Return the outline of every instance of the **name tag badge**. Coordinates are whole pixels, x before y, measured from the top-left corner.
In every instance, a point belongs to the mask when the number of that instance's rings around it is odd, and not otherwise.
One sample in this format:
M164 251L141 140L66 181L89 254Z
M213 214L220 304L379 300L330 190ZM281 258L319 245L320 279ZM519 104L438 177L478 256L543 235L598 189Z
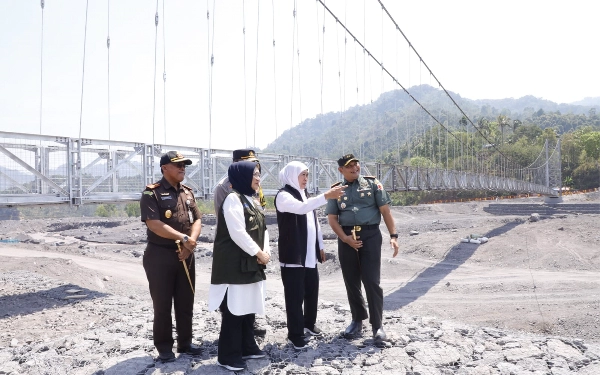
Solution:
M161 200L171 200L174 199L170 196L161 196Z

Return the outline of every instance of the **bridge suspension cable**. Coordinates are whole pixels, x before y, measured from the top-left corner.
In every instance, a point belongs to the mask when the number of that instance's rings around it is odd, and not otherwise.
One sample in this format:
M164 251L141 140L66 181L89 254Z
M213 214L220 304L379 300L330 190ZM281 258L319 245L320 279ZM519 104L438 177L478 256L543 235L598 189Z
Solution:
M210 62L208 76L208 93L209 101L208 99L209 127L209 149L212 149L212 93L213 77L214 55L214 39L215 31L214 33L215 15L215 8L216 0L213 0L212 32L211 34L210 25L211 20L210 15L209 0L207 0L207 50Z
M84 33L83 51L82 72L82 81L81 90L80 105L79 128L79 139L81 139L82 133L82 116L83 110L84 90L85 68L86 50L87 32L88 16L88 12L89 0L86 0L85 24Z
M417 56L422 65L426 68L430 75L442 89L455 106L460 112L471 124L478 132L488 143L493 145L494 149L498 152L505 158L509 161L513 161L499 149L491 142L487 138L472 121L445 88L419 54L396 22L382 2L381 0L378 0L379 4L381 5L382 9L388 16L395 26L397 31L404 37L410 48Z
M340 124L343 124L344 116L343 117L345 107L343 100L343 93L345 90L344 83L343 85L341 74L340 54L339 41L339 28L336 28L336 44L337 48L338 78L339 93L340 115ZM346 139L345 132L342 132L342 154L346 154Z
M456 141L462 144L466 141L459 137L450 129L441 122L410 93L378 59L373 56L363 43L361 43L339 18L331 10L322 0L317 0L323 7L335 20L339 25L345 29L347 33L351 35L355 40L363 49L364 56L369 55L369 65L371 61L376 63L397 85L401 87L404 91L430 118L447 132L449 132ZM433 143L433 134L429 134L431 135L430 139L427 139L425 129L423 129L423 151L428 153L423 154L432 157L433 148L435 147ZM408 39L402 32L396 22L392 20L397 30L400 31L409 44L411 48L415 53L422 64L421 67L425 67L430 72L430 78L434 78L442 88L440 81L433 74L429 68L424 62L420 55L416 51ZM470 143L466 144L467 150L465 154L464 147L460 159L461 169L464 169L467 164L466 155L474 154L474 151L468 150L472 147ZM444 88L446 94L465 117L468 118L462 109ZM514 163L494 145L494 149L505 159L507 163ZM487 140L485 136L469 118L469 121L473 127L477 130L482 137ZM389 15L389 13L384 7L384 11ZM369 77L371 78L370 68L369 66ZM362 32L366 35L366 29ZM417 148L417 155L419 155L419 151ZM371 90L372 92L372 84L370 84ZM367 23L363 19L363 23ZM384 5L380 2L382 6Z
M42 117L43 109L43 56L44 34L44 14L45 0L40 0L41 12L41 30L40 53L40 107L39 120L40 136L42 133L42 123L43 115Z
M156 144L155 137L155 125L156 103L156 84L157 62L157 53L158 33L159 13L158 15L159 4L159 0L156 0L155 24L155 40L154 63L153 87L153 105L152 128L152 144Z
M320 94L320 114L323 115L323 70L324 50L322 54L322 49L324 46L325 41L323 36L323 46L321 46L321 37L320 33L321 33L319 21L319 11L318 13L319 8L315 6L316 14L317 41L317 43L319 70ZM325 31L324 21L326 21L324 16L322 29L323 35Z
M163 21L162 22L163 44L163 119L164 139L164 143L167 144L167 132L166 121L167 117L166 114L167 110L166 101L166 48L165 25L166 21L165 12L165 0L163 0L162 5L162 17Z
M111 140L111 119L110 96L110 0L107 0L107 38L106 42L107 48L107 112L108 134L108 139Z
M254 99L254 111L253 134L253 146L257 145L256 144L256 135L257 113L257 102L258 94L257 96L258 88L258 74L259 58L258 60L259 52L259 46L260 14L260 0L257 0L257 15L256 38L256 47L255 70L255 76Z
M277 106L277 89L276 66L276 55L275 44L276 46L275 39L275 5L274 0L272 0L272 27L273 27L272 31L273 43L272 42L273 48L273 71L274 85L273 83L274 91L274 111L275 133L275 139L277 139L279 135L278 134Z
M244 122L245 140L245 144L248 148L248 140L247 117L247 85L246 62L246 21L245 0L242 1L243 6L242 9L243 31L243 65L244 87Z

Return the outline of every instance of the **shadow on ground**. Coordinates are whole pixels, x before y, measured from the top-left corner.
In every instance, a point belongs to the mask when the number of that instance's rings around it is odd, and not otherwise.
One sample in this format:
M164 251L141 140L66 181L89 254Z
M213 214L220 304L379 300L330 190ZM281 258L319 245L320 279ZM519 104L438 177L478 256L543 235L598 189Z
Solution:
M453 271L458 268L468 260L476 251L481 245L461 242L450 248L446 253L443 259L434 265L425 269L410 281L384 297L385 301L384 310L395 310L403 307L415 301L425 294ZM507 223L484 234L485 237L491 238L506 233L524 222L520 220L516 220Z
M0 319L5 319L14 316L19 316L31 314L48 309L61 307L71 303L100 298L107 296L107 294L83 288L72 284L69 284L49 289L26 293L0 296Z

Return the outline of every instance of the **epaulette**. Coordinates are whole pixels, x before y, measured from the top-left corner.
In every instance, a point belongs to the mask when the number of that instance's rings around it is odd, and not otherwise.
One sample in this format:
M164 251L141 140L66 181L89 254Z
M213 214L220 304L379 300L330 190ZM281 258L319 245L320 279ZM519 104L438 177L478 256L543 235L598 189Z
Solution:
M341 184L341 182L337 182L332 185L331 184L331 188L335 187Z
M146 188L150 189L154 189L158 187L159 185L160 187L160 183L158 181L157 183L146 185Z
M376 179L376 177L374 176L363 176L363 178L370 179Z
M191 191L192 191L192 188L186 185L182 184L181 185L182 187L187 189Z

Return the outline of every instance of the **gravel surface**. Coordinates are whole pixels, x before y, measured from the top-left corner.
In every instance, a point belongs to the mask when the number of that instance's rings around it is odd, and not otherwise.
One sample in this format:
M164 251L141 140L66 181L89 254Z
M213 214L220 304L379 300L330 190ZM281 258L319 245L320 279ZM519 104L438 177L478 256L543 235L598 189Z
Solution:
M494 215L486 212L487 201L393 208L402 248L395 259L389 246L384 244L381 284L385 292L384 325L390 340L383 346L375 346L370 336L371 327L366 323L363 338L348 341L339 336L351 319L336 254L336 240L326 222L322 220L328 261L319 266L321 282L318 324L325 333L322 338L313 338L307 350L297 351L287 344L283 293L276 256L268 268L268 314L258 320L268 329L258 343L268 354L266 359L248 361L248 369L238 373L249 374L600 374L600 223L600 213L542 215L538 222L526 215ZM220 313L207 311L207 295L212 257L213 221L208 215L203 221L202 237L196 250L198 283L195 303L194 340L205 348L201 357L179 356L173 364L155 362L156 352L152 344L152 307L141 262L146 237L144 225L136 218L90 218L0 221L0 374L224 374L230 372L215 365ZM600 204L600 193L565 197L565 204L580 203L592 206ZM509 208L524 204L542 205L540 197L500 202ZM469 235L489 237L489 242L480 244L460 242ZM276 225L268 227L273 241L277 239Z

